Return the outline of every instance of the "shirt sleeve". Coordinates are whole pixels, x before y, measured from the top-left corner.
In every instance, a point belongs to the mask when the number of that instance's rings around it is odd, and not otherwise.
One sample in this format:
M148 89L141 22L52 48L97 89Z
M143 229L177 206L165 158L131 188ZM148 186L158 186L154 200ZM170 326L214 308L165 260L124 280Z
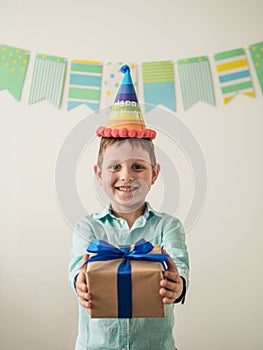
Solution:
M185 241L185 235L183 227L179 219L173 217L163 231L162 248L164 248L174 261L175 262L180 275L184 279L185 283L185 289L187 289L189 285L189 260L187 248Z
M77 222L74 228L73 233L73 243L72 248L70 252L70 261L69 268L68 281L69 285L73 290L76 294L75 285L75 281L78 274L80 270L83 260L85 254L87 254L86 250L90 243L95 238L90 225L86 217Z

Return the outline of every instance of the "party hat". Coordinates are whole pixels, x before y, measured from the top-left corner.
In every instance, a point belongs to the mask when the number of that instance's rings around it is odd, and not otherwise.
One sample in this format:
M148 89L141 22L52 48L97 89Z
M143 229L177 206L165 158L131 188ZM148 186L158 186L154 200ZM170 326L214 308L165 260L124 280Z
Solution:
M139 103L137 97L132 80L130 72L130 67L127 65L123 65L120 70L124 75L123 79L114 101L106 127L101 126L97 130L97 136L107 137L112 138L141 138L153 140L156 136L156 131L146 128Z

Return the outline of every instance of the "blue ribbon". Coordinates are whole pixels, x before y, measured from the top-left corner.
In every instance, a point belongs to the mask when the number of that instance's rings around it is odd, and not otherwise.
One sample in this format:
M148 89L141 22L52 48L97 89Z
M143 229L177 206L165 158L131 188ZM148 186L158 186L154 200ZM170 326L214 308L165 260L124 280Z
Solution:
M102 240L94 239L86 250L90 252L98 254L89 258L88 262L112 260L117 259L123 259L118 268L117 275L118 308L118 318L132 318L132 293L131 270L130 260L140 260L157 262L161 262L166 271L168 268L168 257L164 254L147 254L153 249L153 245L149 242L146 242L143 238L137 241L132 251L130 251L130 246L122 246L116 247Z

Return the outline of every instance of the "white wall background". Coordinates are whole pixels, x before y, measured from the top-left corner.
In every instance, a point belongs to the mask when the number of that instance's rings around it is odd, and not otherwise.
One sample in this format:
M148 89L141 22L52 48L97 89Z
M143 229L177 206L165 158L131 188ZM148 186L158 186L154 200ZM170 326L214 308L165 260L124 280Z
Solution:
M28 107L27 103L35 53L46 53L72 58L138 62L182 58L215 53L249 45L263 40L262 21L263 4L261 0L243 2L239 0L201 1L156 0L110 1L14 0L2 2L0 13L0 43L30 50L32 54L21 102L17 102L6 92L0 92L1 139L1 220L0 313L1 325L0 348L4 350L73 350L77 329L77 303L67 284L68 255L71 245L71 229L66 223L57 205L54 181L54 175L57 156L63 141L72 128L90 112L85 106L67 113L64 105L60 112L45 102ZM239 96L225 107L222 102L219 90L216 84L217 108L199 103L187 112L183 112L179 84L177 89L178 115L187 125L201 145L208 167L208 191L205 208L197 223L186 236L191 259L191 285L185 305L176 308L176 339L180 350L263 349L262 270L262 196L263 98L253 68L252 69L257 99ZM83 188L91 176L89 166L80 166L79 174ZM188 198L182 197L181 219L186 213ZM192 187L191 178L181 173L182 184L187 179ZM90 152L90 166L95 159L94 152ZM153 206L158 205L158 198L153 196ZM97 203L91 204L96 209Z

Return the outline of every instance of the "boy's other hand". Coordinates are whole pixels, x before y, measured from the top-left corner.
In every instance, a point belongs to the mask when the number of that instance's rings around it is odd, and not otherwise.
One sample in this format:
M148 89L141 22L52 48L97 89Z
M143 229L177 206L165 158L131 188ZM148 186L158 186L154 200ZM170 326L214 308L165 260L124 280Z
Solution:
M90 254L86 254L84 257L83 261L82 266L78 275L76 279L76 291L78 295L79 299L79 303L84 307L88 309L91 308L92 308L91 295L88 291L86 279L86 264L84 264L88 261L89 255Z
M174 303L174 301L180 297L183 291L183 281L179 274L177 267L175 263L172 259L167 253L163 248L162 253L167 255L169 260L168 270L164 272L164 277L168 279L163 279L159 282L161 287L159 292L160 294L163 298L163 303L166 304L170 304Z

